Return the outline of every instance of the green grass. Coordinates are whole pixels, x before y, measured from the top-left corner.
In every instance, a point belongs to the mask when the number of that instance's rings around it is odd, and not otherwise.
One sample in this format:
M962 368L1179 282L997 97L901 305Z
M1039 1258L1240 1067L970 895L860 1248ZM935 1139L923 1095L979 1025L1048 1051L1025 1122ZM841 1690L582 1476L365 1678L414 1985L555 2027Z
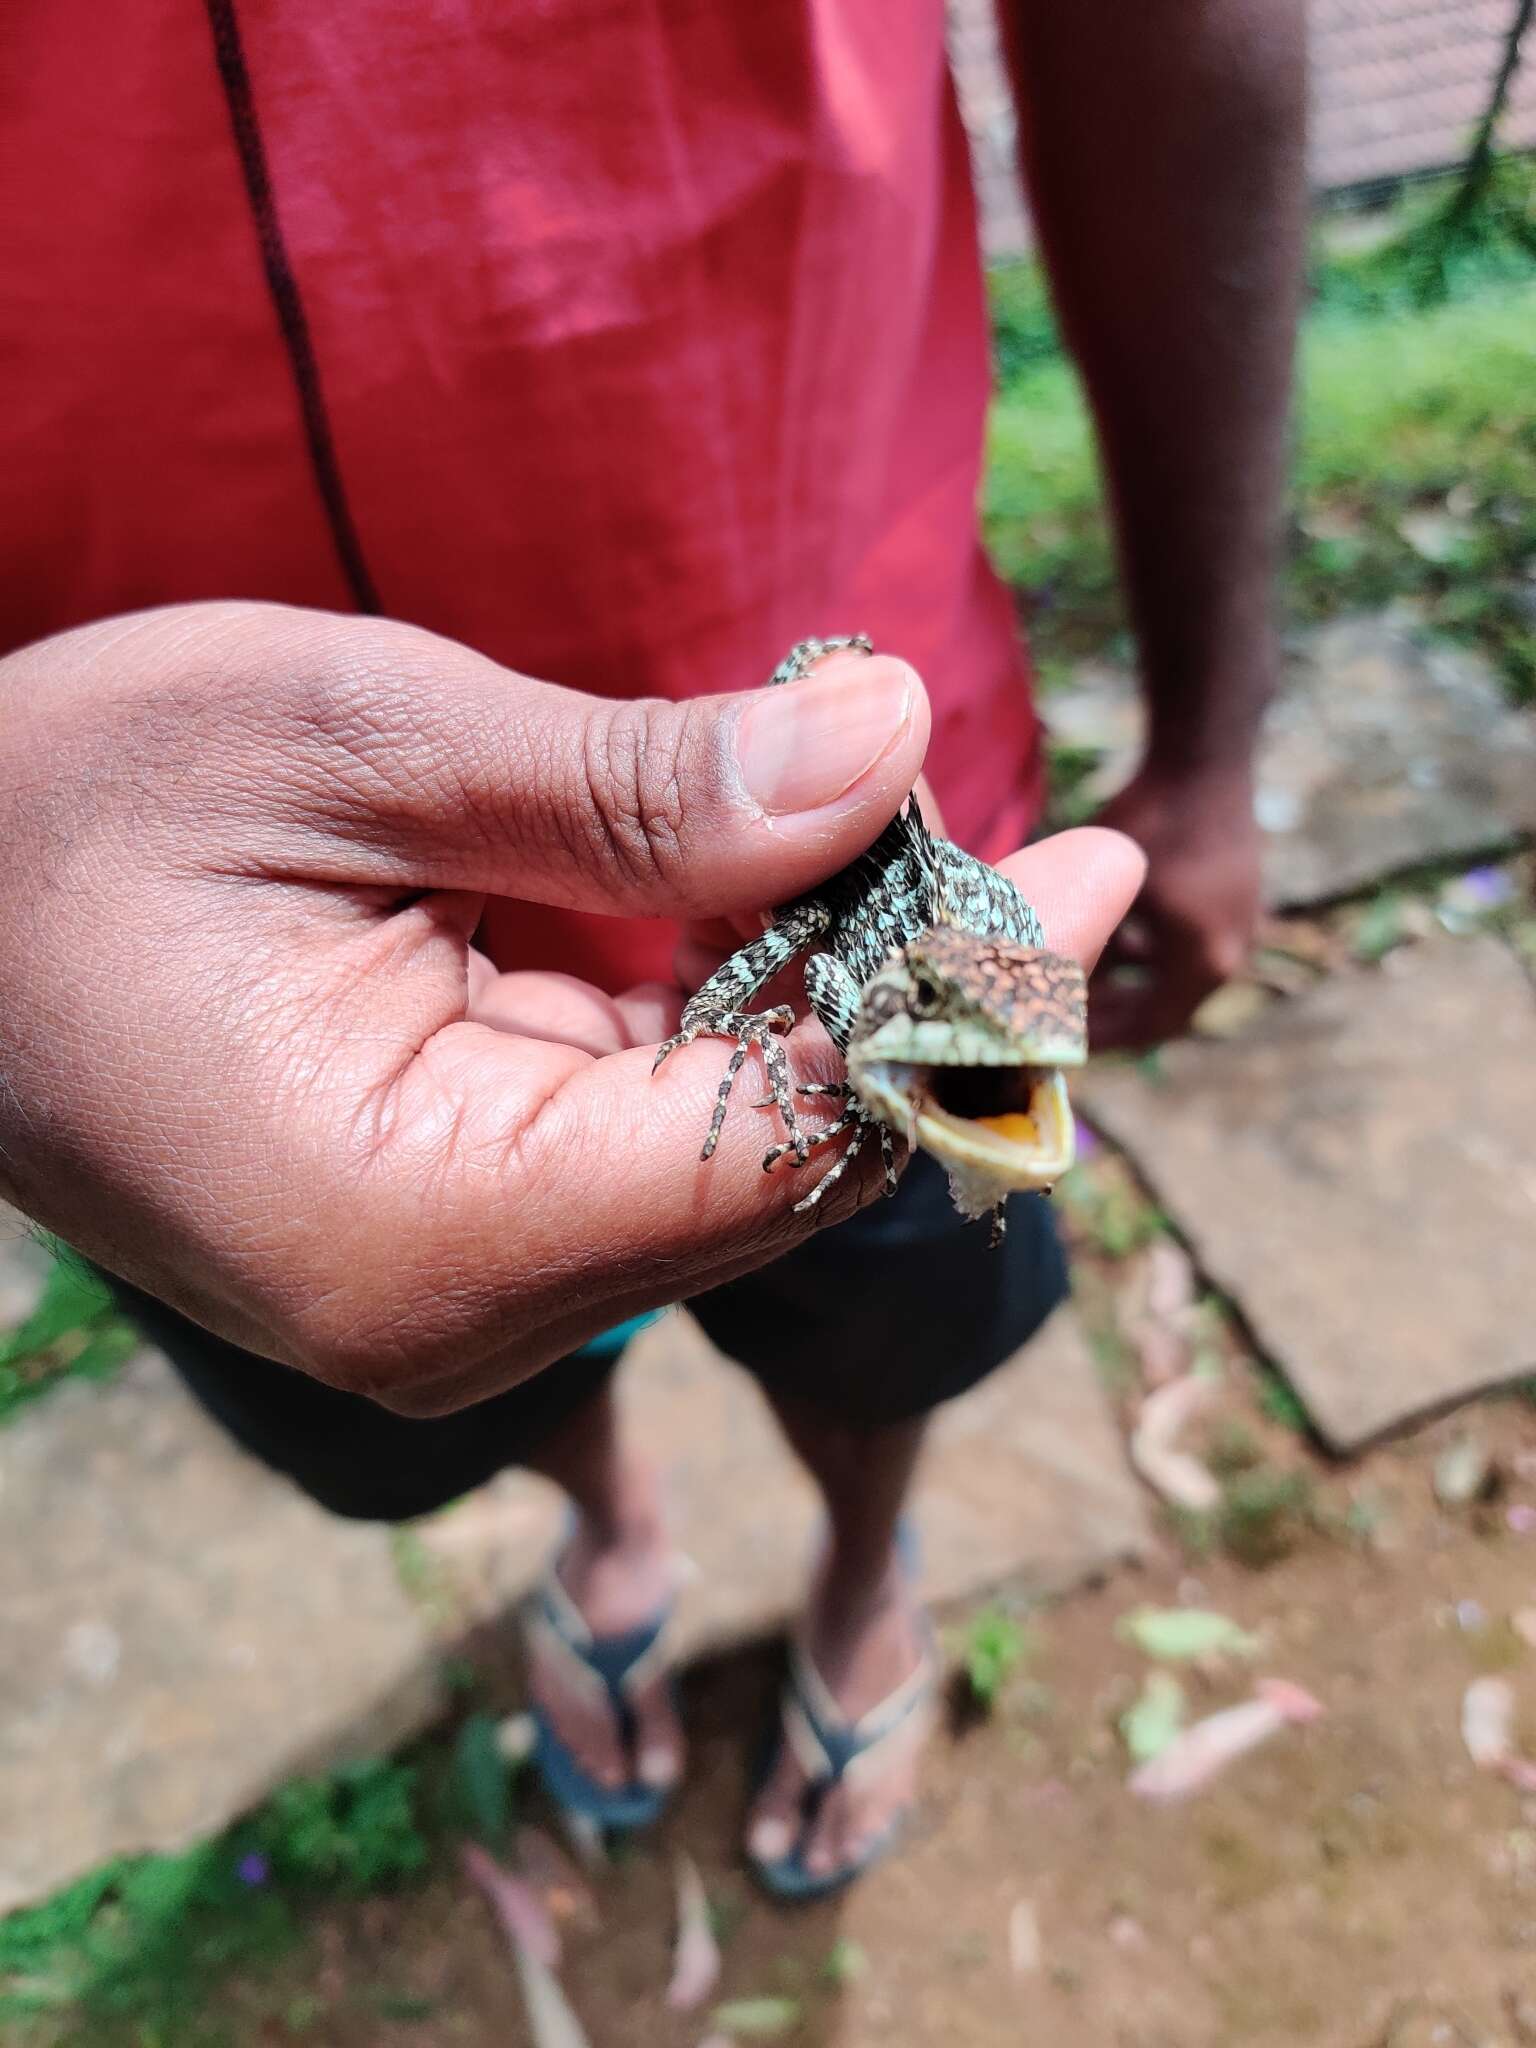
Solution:
M417 1745L405 1759L374 1759L282 1785L256 1811L217 1837L179 1854L119 1858L40 1904L0 1919L0 2042L24 2048L228 2048L225 2034L209 2030L201 2016L221 1979L238 1972L242 1995L264 1996L260 1970L303 1942L306 1911L328 1900L358 1899L397 1889L441 1865L448 1846L467 1832L496 1849L504 1843L515 1812L513 1773L497 1751L494 1722L479 1713ZM405 2018L414 1997L383 1988L377 1993L379 2016Z
M1489 184L1471 211L1460 211L1459 174L1409 190L1383 222L1385 231L1362 249L1340 248L1332 227L1347 214L1324 214L1314 250L1310 294L1313 304L1328 310L1372 318L1437 306L1509 284L1529 281L1536 272L1536 159L1512 155L1495 164Z
M1319 289L1301 338L1287 607L1298 623L1409 599L1427 629L1478 647L1494 662L1515 701L1536 701L1536 407L1536 258L1510 243L1475 249L1452 268L1443 303L1416 304L1424 262L1411 235L1364 257L1331 260L1320 271ZM1076 374L1055 351L1038 283L1007 273L993 286L1001 383L990 426L985 504L988 539L999 567L1029 598L1036 655L1047 671L1092 652L1127 651L1091 431ZM1441 532L1415 539L1402 523L1423 512L1436 513Z
M65 1377L108 1378L136 1347L136 1333L115 1311L109 1291L89 1267L66 1249L54 1246L54 1259L33 1312L15 1330L0 1334L0 1426Z
M397 1885L425 1867L430 1853L419 1815L418 1773L405 1763L375 1761L281 1787L259 1811L217 1839L179 1854L120 1859L90 1874L40 1905L0 1920L0 2039L24 2043L26 2021L47 2022L50 2043L201 2043L198 2016L210 1986L223 1974L281 1954L300 1938L296 1908L308 1899L359 1896Z
M1029 1650L1029 1635L1016 1619L1001 1607L991 1605L972 1617L966 1628L962 1656L964 1676L972 1704L983 1713L993 1712L1008 1681L1025 1660Z

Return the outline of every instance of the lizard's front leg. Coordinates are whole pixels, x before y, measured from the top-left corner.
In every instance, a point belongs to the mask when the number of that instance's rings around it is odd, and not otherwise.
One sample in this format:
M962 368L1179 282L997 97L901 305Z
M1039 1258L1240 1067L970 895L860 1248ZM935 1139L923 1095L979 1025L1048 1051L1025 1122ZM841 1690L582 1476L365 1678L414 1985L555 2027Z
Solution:
M842 1159L796 1208L807 1209L820 1199L823 1189L840 1177L865 1141L872 1126L879 1131L887 1194L895 1194L897 1183L892 1132L855 1098L847 1081L837 1083L813 1084L798 1089L801 1095L840 1098L846 1107L833 1123L814 1135L806 1152L797 1152L797 1164L803 1164L810 1148L821 1147L850 1130L855 1132ZM861 991L851 973L833 953L815 953L805 965L805 984L811 1007L840 1051L846 1051L857 1015ZM794 1147L783 1145L771 1149L763 1161L764 1171L771 1171Z
M754 1014L744 1007L751 997L819 936L829 921L829 912L817 902L802 902L779 914L772 927L743 946L710 976L686 1005L678 1032L659 1046L653 1065L653 1074L671 1052L705 1034L732 1037L737 1043L721 1083L714 1113L701 1153L702 1161L712 1157L726 1114L732 1085L752 1045L761 1047L772 1093L798 1158L808 1157L810 1147L792 1102L788 1065L781 1045L772 1033L791 1029L795 1017L787 1005Z

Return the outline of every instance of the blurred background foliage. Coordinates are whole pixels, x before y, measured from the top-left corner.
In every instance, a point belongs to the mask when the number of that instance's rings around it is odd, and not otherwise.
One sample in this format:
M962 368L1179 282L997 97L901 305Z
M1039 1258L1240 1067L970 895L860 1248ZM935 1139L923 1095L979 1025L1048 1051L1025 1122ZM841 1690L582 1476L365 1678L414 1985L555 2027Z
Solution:
M1352 610L1400 605L1424 629L1475 645L1493 662L1514 702L1536 702L1536 168L1529 159L1494 160L1473 207L1464 205L1465 176L1419 186L1369 214L1324 211L1317 224L1300 358L1285 598L1289 620L1298 624ZM1095 653L1129 658L1088 417L1076 376L1064 355L1040 266L1029 260L997 268L991 280L999 389L991 424L984 510L988 540L1000 569L1021 594L1044 686L1070 661Z

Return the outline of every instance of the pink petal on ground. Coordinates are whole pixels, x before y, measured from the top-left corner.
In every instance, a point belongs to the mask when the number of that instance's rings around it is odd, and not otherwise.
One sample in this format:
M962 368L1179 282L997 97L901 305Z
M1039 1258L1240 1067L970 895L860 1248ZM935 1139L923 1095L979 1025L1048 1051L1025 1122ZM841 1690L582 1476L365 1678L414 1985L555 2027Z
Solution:
M1214 1476L1196 1457L1176 1448L1176 1440L1193 1417L1210 1402L1217 1389L1214 1381L1193 1375L1186 1375L1156 1389L1144 1399L1130 1442L1130 1461L1141 1476L1166 1502L1191 1512L1210 1512L1220 1503L1220 1487Z
M592 2048L589 2039L565 1997L562 1987L552 1971L521 1942L514 1942L514 1952L533 2048Z
M1190 1259L1184 1248L1168 1236L1158 1236L1148 1244L1145 1256L1145 1304L1148 1315L1161 1323L1175 1323L1186 1317L1195 1300L1195 1279Z
M676 1865L677 1929L673 1971L666 1995L666 2006L675 2011L691 2011L700 2006L713 1990L721 1972L721 1957L710 1919L704 1887L695 1863L685 1854L679 1854Z
M1282 1680L1264 1681L1256 1698L1206 1717L1178 1735L1170 1745L1131 1774L1127 1785L1136 1796L1159 1802L1180 1800L1201 1790L1233 1762L1262 1744L1291 1723L1313 1719L1324 1709L1305 1691Z
M1287 1722L1298 1725L1305 1725L1322 1717L1326 1710L1321 1702L1303 1688L1289 1681L1273 1678L1265 1678L1256 1682L1255 1695L1275 1706Z
M1516 1753L1514 1746L1516 1703L1513 1686L1503 1678L1485 1676L1470 1683L1463 1697L1460 1728L1467 1752L1476 1767L1501 1776L1525 1793L1536 1791L1536 1765Z
M1461 1731L1465 1747L1474 1764L1483 1769L1501 1769L1513 1757L1514 1693L1509 1681L1496 1677L1483 1677L1473 1681L1464 1692L1461 1713Z
M1043 1943L1037 1914L1032 1902L1026 1898L1017 1901L1011 1911L1008 1928L1009 1951L1011 1968L1015 1975L1034 1975L1041 1970L1043 1959Z
M561 1948L559 1935L543 1903L532 1886L510 1873L477 1843L469 1842L460 1845L460 1864L466 1876L485 1894L515 1954L525 1950L549 1971L558 1967Z
M1161 1388L1181 1378L1188 1370L1190 1359L1190 1343L1173 1327L1145 1319L1135 1327L1132 1338L1143 1385L1148 1390Z

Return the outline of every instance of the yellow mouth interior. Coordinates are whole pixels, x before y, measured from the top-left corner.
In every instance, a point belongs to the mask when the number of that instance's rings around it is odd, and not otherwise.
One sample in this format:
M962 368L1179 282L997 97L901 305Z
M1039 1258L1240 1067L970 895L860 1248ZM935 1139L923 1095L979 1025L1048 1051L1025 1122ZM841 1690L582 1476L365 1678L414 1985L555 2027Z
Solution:
M1058 1069L1037 1069L1026 1110L1011 1110L992 1115L964 1116L944 1108L927 1088L912 1104L913 1134L924 1148L950 1166L981 1176L1007 1190L1026 1191L1050 1187L1071 1166L1075 1152L1075 1131L1063 1073Z
M1033 1117L1022 1113L1012 1113L993 1117L983 1117L972 1120L981 1128L991 1131L1008 1143L1034 1148L1039 1146L1041 1139L1039 1127Z

